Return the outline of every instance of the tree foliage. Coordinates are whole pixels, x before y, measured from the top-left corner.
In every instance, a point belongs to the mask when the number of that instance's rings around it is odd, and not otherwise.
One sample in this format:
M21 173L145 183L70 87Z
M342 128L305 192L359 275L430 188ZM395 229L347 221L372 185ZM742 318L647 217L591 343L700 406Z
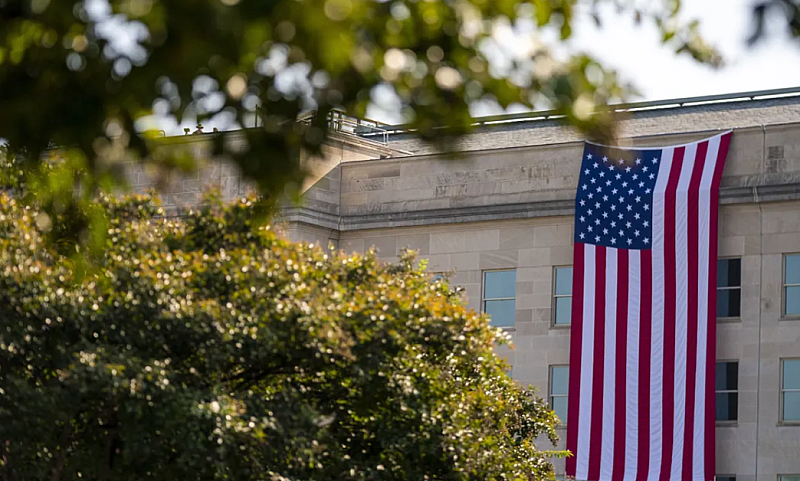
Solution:
M213 204L180 220L164 218L151 198L99 199L109 225L102 255L91 274L76 276L75 268L43 243L40 212L4 192L0 201L0 479L194 480L307 480L438 479L463 480L552 478L552 468L534 440L555 437L556 418L544 401L511 380L493 349L504 337L484 317L467 310L443 281L434 281L408 257L395 266L380 265L373 254L351 255L279 239L266 227L251 226L253 203L247 199L225 208Z

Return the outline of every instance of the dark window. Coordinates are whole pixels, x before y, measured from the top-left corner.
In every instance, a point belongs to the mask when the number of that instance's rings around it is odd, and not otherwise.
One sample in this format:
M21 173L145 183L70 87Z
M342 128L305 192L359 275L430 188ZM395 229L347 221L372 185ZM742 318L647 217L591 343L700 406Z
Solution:
M484 274L483 311L491 317L491 324L495 326L504 327L512 327L515 323L516 270L504 270L502 271L486 271Z
M736 479L735 475L718 475L713 479L716 481L735 481Z
M786 421L800 421L800 359L783 359L782 363L781 388L781 420Z
M562 425L566 425L567 421L568 388L569 378L569 366L551 366L550 379L550 406L559 418Z
M738 362L728 362L716 362L716 421L736 421L738 418Z
M800 254L793 254L784 256L784 278L783 282L784 308L784 315L800 315Z
M719 259L717 269L717 318L736 317L740 317L741 291L741 259Z
M572 285L573 268L571 266L567 267L556 267L554 270L554 310L553 325L569 325L571 321Z

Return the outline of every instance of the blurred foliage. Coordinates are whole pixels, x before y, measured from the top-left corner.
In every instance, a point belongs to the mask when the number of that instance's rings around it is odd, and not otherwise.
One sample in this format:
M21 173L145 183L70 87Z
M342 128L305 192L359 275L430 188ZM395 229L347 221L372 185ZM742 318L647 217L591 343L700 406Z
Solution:
M483 100L508 105L553 107L568 122L595 139L613 136L613 118L602 106L625 95L614 74L587 55L567 50L566 57L554 54L570 38L579 9L594 15L604 4L616 5L621 13L656 24L668 47L714 65L719 55L698 36L696 24L679 21L680 0L654 0L646 2L627 0L111 0L0 0L0 135L29 166L40 166L52 146L67 149L74 159L58 186L80 184L80 194L69 202L87 205L87 195L99 192L101 184L119 180L123 161L145 161L191 169L192 156L160 153L162 132L152 130L155 115L202 121L210 117L227 120L231 126L247 127L243 142L229 142L230 132L213 133L216 156L235 163L260 189L268 203L283 195L286 184L297 185L304 175L298 159L302 152L318 152L328 133L328 117L333 108L360 119L380 91L396 94L406 125L424 138L445 144L471 128L470 105ZM84 231L71 233L73 238L92 236Z
M554 479L549 457L565 453L540 450L534 440L555 441L557 418L544 401L506 376L507 365L493 353L495 345L507 339L483 317L463 307L460 295L415 266L409 254L398 265L381 265L373 254L351 255L279 239L265 226L252 226L252 200L224 207L214 203L179 220L165 218L154 199L144 197L94 199L106 216L107 232L95 270L86 275L44 242L42 225L62 223L65 214L50 215L5 192L0 194L0 447L0 480L193 480L367 480L384 479L513 480Z
M777 14L780 21L786 28L789 35L795 39L800 38L800 1L794 0L768 0L755 2L753 6L753 32L747 42L752 45L756 43L767 36L773 29L774 23L770 21L769 14Z

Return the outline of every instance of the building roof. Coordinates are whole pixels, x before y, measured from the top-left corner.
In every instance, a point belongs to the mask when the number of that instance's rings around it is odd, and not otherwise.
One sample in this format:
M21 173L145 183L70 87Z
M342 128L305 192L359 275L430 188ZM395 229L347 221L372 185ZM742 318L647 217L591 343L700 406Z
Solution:
M706 97L698 97L619 105L615 109L623 119L619 124L620 134L627 138L721 130L800 122L800 88L750 92ZM549 112L532 112L477 119L475 131L462 137L457 143L459 151L471 151L583 141L583 136L573 128L564 125ZM417 155L436 153L435 146L418 138L414 132L397 127L388 134L388 146Z

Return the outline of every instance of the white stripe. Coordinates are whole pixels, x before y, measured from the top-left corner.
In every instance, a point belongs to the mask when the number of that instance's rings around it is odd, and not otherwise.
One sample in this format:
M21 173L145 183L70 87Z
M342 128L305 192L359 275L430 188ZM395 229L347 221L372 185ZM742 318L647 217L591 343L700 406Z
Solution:
M640 317L641 269L640 250L629 250L628 296L628 313L626 367L626 429L624 481L635 481L637 475L639 434L638 429L639 369L639 340L640 334L639 327Z
M697 347L697 374L695 387L694 424L693 457L692 478L696 481L703 481L705 476L705 412L706 392L705 388L706 376L706 353L708 341L708 290L710 285L715 285L717 279L709 279L709 261L716 263L716 259L709 260L710 236L710 190L720 145L721 136L714 136L709 142L705 163L700 186L698 213L698 316ZM717 322L714 318L709 322Z
M653 276L652 291L652 328L650 370L650 435L649 472L648 477L651 481L659 479L662 459L663 432L662 425L662 416L664 333L664 291L665 287L664 270L664 242L665 192L669 178L674 149L667 148L662 151L659 170L653 198L654 199L652 225L653 238L652 243L652 255L653 259L652 268Z
M596 246L587 244L584 247L584 279L583 320L581 346L580 389L579 414L577 440L576 473L576 479L586 480L588 476L591 424L593 368L594 339L595 283L595 260Z
M600 469L599 481L611 481L614 461L615 413L616 338L616 321L618 252L617 248L606 248L605 296L605 311L603 389L603 410Z
M688 301L689 270L688 265L688 194L695 159L697 151L697 142L686 146L675 198L675 232L676 288L674 380L673 425L672 455L671 466L671 479L681 479L682 475L684 437L685 433L687 359Z

